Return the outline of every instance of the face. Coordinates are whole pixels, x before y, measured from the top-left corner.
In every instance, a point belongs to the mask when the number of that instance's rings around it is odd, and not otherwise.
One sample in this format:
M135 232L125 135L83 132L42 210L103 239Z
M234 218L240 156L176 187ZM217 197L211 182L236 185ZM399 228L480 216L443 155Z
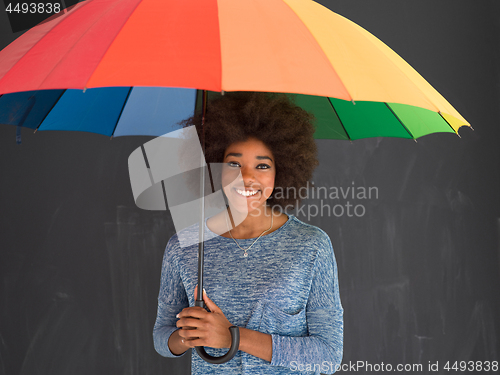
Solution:
M248 214L257 210L262 209L266 201L273 192L276 172L274 156L262 141L255 138L249 138L248 140L231 144L226 150L224 156L222 174L222 182L224 187L224 191L229 201L232 208L242 212L248 210Z

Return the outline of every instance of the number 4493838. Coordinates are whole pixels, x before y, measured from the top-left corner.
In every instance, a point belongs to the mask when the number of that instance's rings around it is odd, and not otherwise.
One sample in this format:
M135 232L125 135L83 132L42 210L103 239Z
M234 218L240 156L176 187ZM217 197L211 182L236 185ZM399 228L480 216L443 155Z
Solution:
M458 361L450 362L452 361L447 361L443 368L448 371L483 371L487 372L490 371L494 371L494 372L498 371L499 366L498 361Z
M33 2L31 3L8 3L5 11L8 13L13 13L24 14L29 13L46 14L57 13L61 12L61 3L53 3Z

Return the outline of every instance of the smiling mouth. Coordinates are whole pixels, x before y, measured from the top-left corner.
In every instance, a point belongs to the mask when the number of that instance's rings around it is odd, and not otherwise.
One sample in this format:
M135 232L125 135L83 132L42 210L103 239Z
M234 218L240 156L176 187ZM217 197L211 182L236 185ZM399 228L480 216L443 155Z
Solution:
M248 197L256 195L259 191L260 190L242 190L235 188L235 190L238 194L243 196Z

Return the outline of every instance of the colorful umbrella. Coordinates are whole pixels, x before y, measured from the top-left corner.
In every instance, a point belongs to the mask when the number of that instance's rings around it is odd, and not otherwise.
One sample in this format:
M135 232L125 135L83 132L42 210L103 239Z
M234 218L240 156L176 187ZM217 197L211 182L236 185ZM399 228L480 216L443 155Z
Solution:
M263 91L299 94L296 103L315 113L320 125L316 134L318 138L354 139L377 136L416 138L434 132L457 132L460 126L470 124L409 65L379 40L355 24L312 1L304 0L256 0L250 1L214 0L88 0L76 5L70 12L33 28L0 52L0 94L8 94L1 98L8 107L21 102L17 110L7 116L9 124L47 129L66 129L58 125L76 118L77 129L109 134L109 130L97 129L94 121L87 121L90 127L83 126L84 120L106 119L112 133L121 119L134 122L124 113L130 110L124 104L140 87L165 87L220 91ZM39 90L59 90L80 88L81 93L66 91L43 93ZM147 134L143 120L135 134ZM78 112L64 103L82 105ZM107 117L102 114L114 107L114 112ZM102 98L107 96L112 103L108 106ZM53 121L55 114L64 120ZM200 284L198 300L202 301ZM91 88L101 91L90 94ZM168 126L160 134L168 132Z
M149 86L193 88L214 91L261 91L306 94L324 98L304 98L298 102L307 109L312 109L321 124L317 138L355 139L378 136L413 138L436 132L457 132L460 126L470 124L409 65L378 39L354 23L314 2L305 0L259 0L240 2L228 0L192 0L188 1L156 0L89 0L78 4L67 14L53 19L30 30L0 52L0 94L35 90Z

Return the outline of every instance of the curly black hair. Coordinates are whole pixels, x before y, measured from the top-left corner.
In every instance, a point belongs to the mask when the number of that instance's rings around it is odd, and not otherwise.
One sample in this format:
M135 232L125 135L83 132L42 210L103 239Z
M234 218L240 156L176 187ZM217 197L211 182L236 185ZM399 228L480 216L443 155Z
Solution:
M307 183L312 177L313 171L318 164L316 144L313 135L315 131L313 115L295 105L289 96L285 94L274 94L259 92L229 92L217 99L208 101L206 112L204 128L205 146L205 158L208 163L222 163L225 151L232 143L245 141L250 137L260 140L271 150L275 158L276 171L275 182L275 190L266 203L272 207L277 205L284 209L288 206L294 206L299 202L300 198L298 193L300 188L307 187ZM184 127L195 125L201 140L201 128L202 114L199 110L194 116L182 122Z

